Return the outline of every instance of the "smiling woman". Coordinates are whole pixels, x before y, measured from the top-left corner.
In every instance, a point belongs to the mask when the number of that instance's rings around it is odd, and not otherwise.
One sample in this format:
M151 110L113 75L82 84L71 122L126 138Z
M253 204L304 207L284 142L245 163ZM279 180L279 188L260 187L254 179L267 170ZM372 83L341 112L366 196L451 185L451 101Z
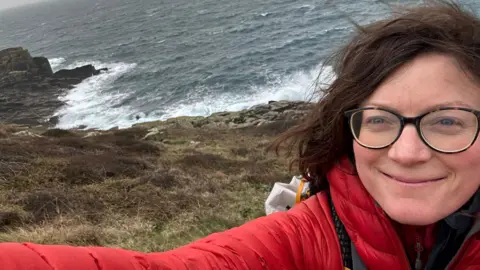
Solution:
M337 77L327 89L319 89L324 95L304 120L278 138L273 147L279 150L283 144L298 150L296 158L299 170L310 183L309 198L285 212L275 213L221 233L214 234L185 246L168 252L143 254L131 251L94 247L49 246L30 243L0 243L0 263L4 269L264 269L440 269L477 269L480 264L480 170L480 143L477 139L480 107L480 19L458 6L441 2L400 12L393 17L358 29L356 36L333 58Z
M478 172L480 165L480 143L474 143L478 133L478 120L479 112L472 109L480 107L480 86L475 82L470 74L465 72L453 57L442 53L421 54L394 72L360 105L367 108L373 104L381 108L389 108L403 115L421 117L415 118L401 118L394 114L379 110L364 110L364 119L359 125L355 143L353 147L357 171L364 186L390 217L400 223L416 225L426 225L431 224L447 216L463 205L476 193L480 183ZM387 146L382 149L371 150L375 143ZM453 100L457 101L459 107L450 107ZM373 119L377 121L372 123L368 120ZM350 119L357 117L354 113Z

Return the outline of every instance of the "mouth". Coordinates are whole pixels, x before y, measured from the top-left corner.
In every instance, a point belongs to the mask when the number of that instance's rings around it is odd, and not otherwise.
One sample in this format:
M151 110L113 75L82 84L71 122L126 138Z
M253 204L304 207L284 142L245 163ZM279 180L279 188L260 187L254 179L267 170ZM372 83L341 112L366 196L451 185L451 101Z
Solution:
M447 177L432 178L428 179L414 178L410 178L394 176L383 172L381 172L384 176L392 180L405 185L418 186L433 183L438 182L445 179Z

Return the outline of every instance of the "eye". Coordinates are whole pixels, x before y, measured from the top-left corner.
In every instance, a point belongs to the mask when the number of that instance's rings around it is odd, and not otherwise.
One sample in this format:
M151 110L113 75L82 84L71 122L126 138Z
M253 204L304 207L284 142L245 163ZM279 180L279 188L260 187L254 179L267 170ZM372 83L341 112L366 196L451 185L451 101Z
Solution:
M440 124L445 125L453 125L456 123L450 119L443 119L439 121Z
M365 124L385 124L387 122L385 118L379 117L370 117L368 118L367 118L365 122L367 123Z
M461 122L451 118L445 118L441 119L438 119L435 124L439 124L443 126L450 126L457 125L461 125Z

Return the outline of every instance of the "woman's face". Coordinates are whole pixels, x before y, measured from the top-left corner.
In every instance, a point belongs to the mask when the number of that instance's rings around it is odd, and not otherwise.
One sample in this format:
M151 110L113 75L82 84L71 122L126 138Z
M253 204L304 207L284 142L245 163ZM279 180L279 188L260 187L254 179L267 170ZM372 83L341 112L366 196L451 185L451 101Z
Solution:
M377 150L367 149L355 142L353 147L358 174L366 189L392 219L404 224L423 225L434 223L454 212L467 202L480 186L480 143L478 139L467 151L453 154L447 154L436 152L423 143L414 126L409 124L404 129L398 140L388 148ZM462 71L453 58L438 54L420 55L409 63L400 68L379 86L376 90L361 106L373 105L393 110L406 117L417 116L439 106L458 106L480 110L480 87Z

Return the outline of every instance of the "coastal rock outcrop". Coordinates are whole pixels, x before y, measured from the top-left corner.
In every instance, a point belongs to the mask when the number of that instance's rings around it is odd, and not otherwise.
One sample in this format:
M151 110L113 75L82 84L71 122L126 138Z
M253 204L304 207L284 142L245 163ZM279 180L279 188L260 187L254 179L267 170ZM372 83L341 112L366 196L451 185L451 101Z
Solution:
M56 72L53 75L54 78L75 78L81 80L83 80L89 77L97 75L101 73L101 71L108 71L108 69L104 68L98 70L92 65L91 64L83 66L72 69L63 69Z
M307 115L311 110L313 103L301 101L290 101L282 100L280 101L271 101L266 104L260 104L241 111L229 112L218 112L206 117L194 116L195 117L187 116L172 118L165 121L158 121L138 124L133 126L149 128L148 132L143 139L145 140L156 139L166 130L171 127L190 128L223 129L243 129L253 127L259 127L261 132L268 133L277 134L279 130L283 130L295 124Z
M55 121L48 121L48 117L63 104L58 98L64 91L72 88L87 78L108 70L104 68L97 70L93 65L87 65L70 70L66 69L61 70L54 73L48 59L42 56L32 57L28 50L21 47L17 47L0 50L0 121L19 124L34 125L50 125Z

